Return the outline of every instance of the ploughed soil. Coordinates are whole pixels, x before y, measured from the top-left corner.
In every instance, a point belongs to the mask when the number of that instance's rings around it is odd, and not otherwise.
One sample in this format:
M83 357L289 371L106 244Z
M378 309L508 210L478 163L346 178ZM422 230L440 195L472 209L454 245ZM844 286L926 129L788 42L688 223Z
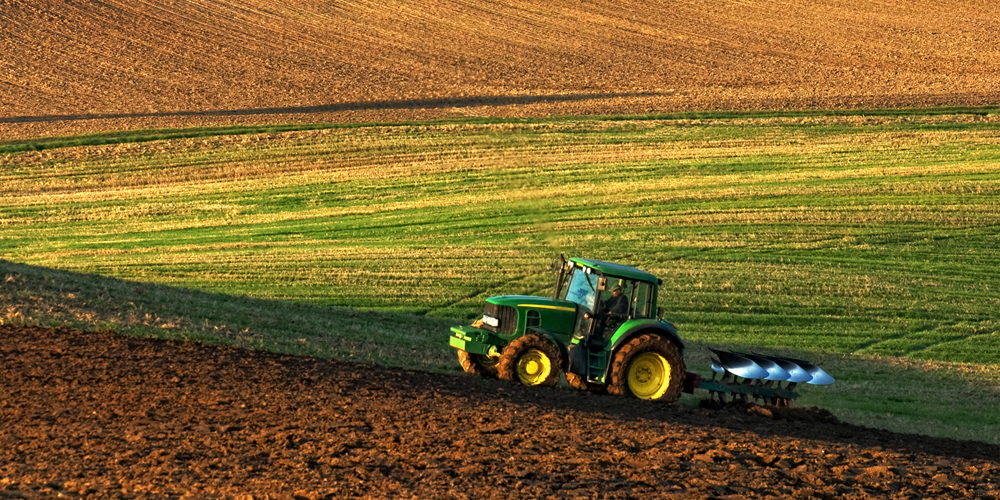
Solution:
M0 140L130 129L254 123L394 121L449 116L525 116L654 113L714 109L774 110L993 105L1000 103L1000 3L988 0L903 0L876 2L860 0L767 1L751 0L673 0L667 3L638 0L354 0L211 0L0 0Z
M754 406L713 409L651 403L556 388L538 389L464 375L443 375L187 343L126 337L106 332L0 325L0 498L523 498L1000 498L1000 446L900 434L842 424L826 411L815 409L771 409Z

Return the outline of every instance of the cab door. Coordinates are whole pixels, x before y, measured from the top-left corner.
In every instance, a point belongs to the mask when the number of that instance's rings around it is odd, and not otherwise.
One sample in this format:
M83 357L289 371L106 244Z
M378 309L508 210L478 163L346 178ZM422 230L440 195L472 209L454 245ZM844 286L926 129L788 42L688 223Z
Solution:
M571 284L576 291L578 299L574 299L574 290L568 292L569 300L575 300L578 304L572 339L568 348L569 372L588 377L589 367L594 361L590 353L594 349L593 340L593 334L598 322L596 309L600 308L598 299L606 285L606 280L603 276L587 273L585 276L582 272ZM603 349L603 345L596 348L599 350Z

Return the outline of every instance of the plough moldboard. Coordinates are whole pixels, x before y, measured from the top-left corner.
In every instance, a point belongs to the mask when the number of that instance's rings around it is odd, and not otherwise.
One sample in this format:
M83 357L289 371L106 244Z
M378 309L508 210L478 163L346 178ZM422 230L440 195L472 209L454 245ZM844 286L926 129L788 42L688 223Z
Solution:
M695 388L709 391L710 397L724 403L733 400L748 402L752 400L775 406L792 406L792 401L800 395L794 391L797 384L827 385L833 383L834 379L818 366L802 360L773 355L725 351L709 348L716 355L712 360L711 368L714 372L711 379L705 379L698 375L688 371L685 392L693 393Z

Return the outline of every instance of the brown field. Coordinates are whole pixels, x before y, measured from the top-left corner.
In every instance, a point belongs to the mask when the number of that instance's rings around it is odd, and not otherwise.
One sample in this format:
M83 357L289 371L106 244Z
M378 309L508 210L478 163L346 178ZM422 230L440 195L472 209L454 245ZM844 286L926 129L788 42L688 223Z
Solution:
M660 404L557 388L540 389L458 375L440 375L186 343L122 337L112 333L0 325L0 498L574 498L818 498L825 499L1000 498L1000 446L892 433L842 424L822 410L749 407L715 410Z
M393 121L431 117L649 113L695 110L770 110L995 105L1000 103L1000 4L990 0L809 0L679 0L675 1L543 0L340 1L326 0L0 0L0 141L128 129L259 123ZM99 333L0 325L0 498L1000 498L997 445L905 435L847 425L822 410L731 407L722 410L655 404L559 389L533 389L465 376L433 374Z
M1000 95L1000 4L991 0L901 1L821 0L681 0L666 2L606 0L439 0L435 1L245 0L0 0L0 140L122 129L240 123L343 121L393 121L412 118L466 115L521 116L636 113L718 109L868 108L998 104Z

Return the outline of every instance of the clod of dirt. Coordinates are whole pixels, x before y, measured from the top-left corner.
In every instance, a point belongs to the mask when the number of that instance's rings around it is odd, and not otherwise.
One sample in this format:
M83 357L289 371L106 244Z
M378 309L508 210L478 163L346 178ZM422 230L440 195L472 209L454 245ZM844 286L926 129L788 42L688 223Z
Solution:
M839 419L828 410L816 407L787 407L765 406L754 403L735 401L723 404L715 400L704 399L698 404L701 408L718 411L725 411L763 417L770 419L828 423L833 424L839 423Z

